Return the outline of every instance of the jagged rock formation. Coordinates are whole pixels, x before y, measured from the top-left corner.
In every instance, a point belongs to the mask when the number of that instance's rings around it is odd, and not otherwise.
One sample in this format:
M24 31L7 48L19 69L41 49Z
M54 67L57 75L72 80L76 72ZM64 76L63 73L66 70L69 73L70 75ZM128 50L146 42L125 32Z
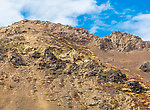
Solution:
M17 22L10 26L0 28L0 100L0 109L5 110L9 110L10 108L13 110L50 110L60 110L64 109L66 110L70 109L77 110L98 110L96 109L105 110L123 109L130 110L134 109L141 110L149 107L149 89L140 81L131 81L127 73L123 70L108 65L100 60L86 45L91 43L93 40L97 42L97 46L105 50L118 49L124 51L128 51L136 49L139 49L139 46L144 49L146 44L139 38L134 38L134 37L129 40L124 40L130 37L124 37L124 36L119 39L113 34L108 38L99 38L91 34L86 30L81 28L75 28L70 26L59 24L55 24L50 22L37 20L33 21L27 20L21 20L23 21ZM124 46L123 45L130 41L131 42ZM121 32L116 35L121 35ZM143 100L148 102L142 102Z
M149 48L150 44L147 42L143 41L140 37L132 35L126 33L122 33L118 31L115 31L117 32L111 34L110 36L106 36L106 37L99 39L99 38L95 41L97 41L97 45L100 49L105 50L110 50L115 49L119 51L130 52L128 51L136 50L140 50L144 48Z

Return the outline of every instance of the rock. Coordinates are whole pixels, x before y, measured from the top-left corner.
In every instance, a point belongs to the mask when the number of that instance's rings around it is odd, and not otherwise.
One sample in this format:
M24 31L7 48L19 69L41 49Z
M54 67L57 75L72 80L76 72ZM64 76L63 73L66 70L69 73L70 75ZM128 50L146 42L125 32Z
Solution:
M67 102L67 106L70 108L72 108L73 107L71 102Z
M5 85L5 83L0 81L0 85Z
M12 79L13 81L18 83L19 81L20 83L20 77L19 77L15 75L12 77Z
M115 71L111 69L109 70L107 70L103 71L102 75L101 72L98 76L98 78L101 80L105 80L103 81L110 82L108 81L112 82L119 83L124 83L127 79L125 74L124 74L119 70Z
M68 100L72 100L71 96L67 96L66 99Z
M0 61L3 61L3 57L0 53Z
M92 88L88 88L88 90L92 90Z
M0 76L0 80L3 80L8 78L9 76L7 73L3 72L1 72Z
M87 67L90 71L95 70L96 70L99 64L98 65L97 61L93 60L91 60L87 66L86 64L86 69Z
M8 87L11 89L15 88L15 85L12 84Z
M130 81L125 84L128 84L128 86L131 90L131 91L139 94L140 93L144 92L145 91L144 87L141 86L138 81Z
M44 57L47 58L49 57L51 61L52 60L56 60L57 59L55 55L49 50L52 48L48 47L45 49Z
M150 72L150 62L148 62L144 63L143 65L141 65L140 69L144 72Z
M95 96L94 98L93 96L93 100L101 101L101 98Z
M36 51L35 51L32 56L34 58L40 58L42 56L40 54L42 53L40 53Z
M80 66L75 63L73 63L70 67L68 71L66 72L65 73L65 74L69 74L76 73L77 75L77 72L80 68Z
M47 63L39 63L38 68L39 69L45 69L45 68L49 69L53 71L55 71L59 69L64 68L65 65L61 64L53 63L55 64Z
M99 106L100 109L105 110L114 110L114 108L109 104L104 103L100 103Z
M118 83L122 83L127 80L126 77L126 75L121 73L123 72L119 71L121 70L113 71L111 70L111 73L109 77L110 81Z
M46 67L46 63L39 63L38 68L39 69L44 69Z
M13 55L10 59L10 62L15 66L26 66L26 64L23 60L21 56L17 55Z
M96 76L98 74L96 72L92 72L88 74L86 74L84 75L88 77L92 76Z
M102 38L104 39L99 40L98 45L99 48L103 50L111 50L113 48L111 39L106 38Z
M132 91L130 88L121 88L121 91L133 92Z
M38 91L37 89L33 89L33 91L34 93Z
M80 98L80 97L77 91L73 91L72 94L72 99L73 97L76 101L81 99Z
M81 56L77 55L75 55L73 56L74 62L82 59Z
M99 104L97 103L93 103L89 104L89 106L97 106Z

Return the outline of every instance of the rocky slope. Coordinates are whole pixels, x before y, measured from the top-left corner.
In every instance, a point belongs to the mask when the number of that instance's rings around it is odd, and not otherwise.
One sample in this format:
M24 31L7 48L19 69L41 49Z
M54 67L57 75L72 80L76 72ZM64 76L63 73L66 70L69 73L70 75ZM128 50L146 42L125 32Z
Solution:
M124 33L116 32L107 37L100 38L90 33L86 30L81 28L75 28L67 25L57 24L45 21L37 21L23 20L18 22L17 22L10 26L0 28L0 100L0 109L3 110L24 110L60 110L64 109L67 110L71 109L76 110L97 110L95 109L104 110L142 110L150 108L150 97L149 83L146 79L140 80L136 77L135 77L133 73L121 68L115 66L111 64L106 63L105 57L106 51L118 50L124 52L135 50L139 50L141 51L146 50L148 53L149 43L141 40L139 37L134 36ZM102 51L103 57L99 57L99 53L95 52L95 48L98 52Z

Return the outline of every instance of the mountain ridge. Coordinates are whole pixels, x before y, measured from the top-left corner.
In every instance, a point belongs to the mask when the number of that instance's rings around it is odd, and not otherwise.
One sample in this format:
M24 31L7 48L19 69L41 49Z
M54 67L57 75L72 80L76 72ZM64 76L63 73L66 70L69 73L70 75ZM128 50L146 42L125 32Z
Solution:
M21 24L23 24L29 22L31 22L33 24L39 24L39 25L47 27L50 30L44 30L47 31L51 32L59 36L61 36L60 35L77 42L89 42L87 41L94 39L92 38L96 38L96 43L99 48L105 50L117 49L119 51L130 51L139 49L148 48L150 47L150 42L148 41L144 41L138 36L133 35L116 31L109 36L99 37L89 33L86 29L80 28L82 27L78 28L72 27L68 25L63 25L59 23L53 23L46 21L42 21L36 20L32 21L26 20L22 20L19 22L17 22L12 25ZM110 44L107 46L105 45Z
M138 37L124 33L116 32L106 37L101 38L90 33L86 30L82 28L77 28L66 25L52 23L47 21L32 20L23 20L18 22L17 22L10 26L0 28L0 94L1 101L0 105L0 109L5 110L9 110L10 106L14 110L25 110L29 109L46 110L59 110L63 109L70 110L68 109L79 110L93 110L97 109L104 110L106 109L111 110L124 109L129 110L136 109L141 110L150 108L150 90L149 73L142 72L139 68L145 61L149 61L149 48L145 42ZM138 59L137 55L141 55L141 60ZM115 40L119 37L121 41ZM133 40L129 39L133 37ZM125 38L125 40L121 39Z

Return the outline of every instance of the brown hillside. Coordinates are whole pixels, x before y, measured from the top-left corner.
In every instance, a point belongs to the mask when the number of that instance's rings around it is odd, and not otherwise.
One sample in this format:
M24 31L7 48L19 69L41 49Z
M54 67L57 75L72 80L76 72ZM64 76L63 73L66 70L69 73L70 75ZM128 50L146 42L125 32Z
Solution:
M126 33L116 32L108 36L101 38L89 33L88 31L82 28L77 28L66 25L52 23L47 21L42 21L36 20L32 21L28 20L23 20L6 27L1 27L0 30L0 110L63 110L104 110L145 110L150 108L150 73L141 70L140 67L146 62L150 61L150 44L148 41L144 41L140 38ZM150 67L144 66L144 69Z

